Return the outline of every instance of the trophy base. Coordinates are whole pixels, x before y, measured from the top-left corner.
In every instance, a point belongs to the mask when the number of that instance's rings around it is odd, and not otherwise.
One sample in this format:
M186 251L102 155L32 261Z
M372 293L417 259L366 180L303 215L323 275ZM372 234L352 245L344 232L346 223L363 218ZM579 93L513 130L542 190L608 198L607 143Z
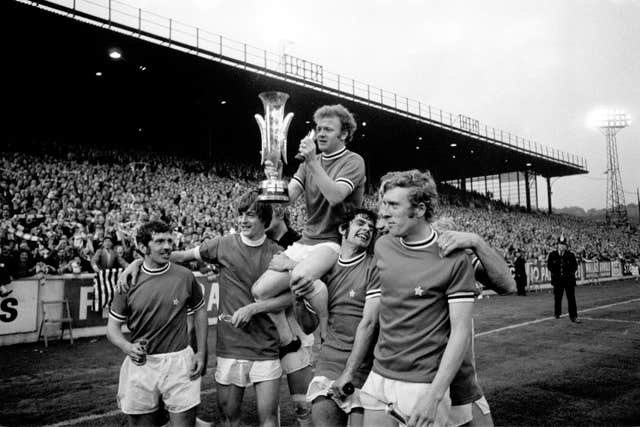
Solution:
M285 203L289 202L288 191L287 186L287 182L283 180L268 179L260 182L260 187L259 191L258 200L263 202L278 203Z

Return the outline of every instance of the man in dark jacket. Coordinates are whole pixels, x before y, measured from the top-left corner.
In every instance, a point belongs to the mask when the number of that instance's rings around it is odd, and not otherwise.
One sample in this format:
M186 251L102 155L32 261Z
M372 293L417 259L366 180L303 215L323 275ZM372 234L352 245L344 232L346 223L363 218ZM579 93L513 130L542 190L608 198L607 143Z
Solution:
M576 284L575 275L577 268L577 263L574 254L568 250L568 244L565 236L561 236L558 240L557 249L549 254L547 262L547 266L551 275L551 281L554 291L554 313L556 318L560 317L562 309L562 305L563 293L566 291L568 303L569 316L572 322L577 323L581 323L577 318L577 309L575 295L575 288Z
M517 294L521 296L526 296L526 286L527 282L526 267L526 261L521 250L518 249L516 253L516 258L514 264L515 281L517 288Z

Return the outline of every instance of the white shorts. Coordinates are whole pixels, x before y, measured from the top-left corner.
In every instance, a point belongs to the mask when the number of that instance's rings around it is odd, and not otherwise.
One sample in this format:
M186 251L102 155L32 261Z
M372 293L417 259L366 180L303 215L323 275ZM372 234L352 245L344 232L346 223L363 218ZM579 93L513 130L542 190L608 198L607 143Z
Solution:
M396 380L386 378L372 371L369 375L364 385L360 394L360 401L363 407L367 410L377 410L384 411L388 403L392 403L396 410L408 418L419 398L431 387L431 383L415 383ZM452 425L449 419L451 404L448 390L437 409L435 426L448 426Z
M161 396L168 411L174 413L184 412L200 404L200 392L201 380L199 376L195 381L189 378L194 353L190 346L177 352L151 355L146 355L146 363L141 366L137 365L127 356L121 366L117 398L119 408L126 414L135 415L153 413L158 409Z
M459 426L469 423L473 418L473 405L477 406L484 416L490 414L490 408L486 399L483 395L481 398L471 403L460 405L456 405L451 407L450 420L453 426Z
M307 258L314 249L320 247L325 246L333 250L338 255L340 250L340 245L335 242L324 242L318 243L314 245L306 245L295 242L287 248L284 252L285 255L297 263L302 261Z
M301 346L297 351L290 353L286 354L284 357L280 359L282 370L285 374L289 374L298 371L307 367L311 366L312 348L311 346Z
M256 361L218 357L216 357L217 363L215 374L215 379L217 383L224 385L228 385L232 384L241 387L246 387L252 384L270 380L279 379L282 375L282 371L279 359L269 360L262 360Z
M330 390L331 386L335 381L324 376L315 376L310 383L308 389L306 397L307 402L311 402L321 396L330 397ZM344 398L341 402L334 400L345 413L350 413L353 408L362 408L362 404L360 400L360 389L356 388L354 393Z

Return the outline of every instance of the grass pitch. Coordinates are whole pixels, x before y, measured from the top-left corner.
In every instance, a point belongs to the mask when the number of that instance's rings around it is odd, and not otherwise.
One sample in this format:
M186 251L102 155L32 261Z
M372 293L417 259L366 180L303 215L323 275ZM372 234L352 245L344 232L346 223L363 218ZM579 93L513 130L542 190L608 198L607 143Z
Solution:
M558 426L640 425L640 326L640 281L626 280L604 284L580 286L576 291L581 324L572 324L566 316L556 320L552 315L553 296L550 291L531 293L525 297L512 296L483 298L477 302L475 317L477 370L496 424L507 426ZM51 343L47 350L42 343L0 347L0 424L8 426L25 425L62 425L95 426L126 425L126 418L117 411L115 400L119 367L124 356L102 336L92 339L79 339L71 347L67 341ZM199 417L217 424L220 420L215 397L213 356L203 383L203 394ZM294 426L295 421L286 383L283 379L281 387L282 426ZM242 423L256 426L255 395L250 387L245 394ZM216 335L211 328L209 337Z

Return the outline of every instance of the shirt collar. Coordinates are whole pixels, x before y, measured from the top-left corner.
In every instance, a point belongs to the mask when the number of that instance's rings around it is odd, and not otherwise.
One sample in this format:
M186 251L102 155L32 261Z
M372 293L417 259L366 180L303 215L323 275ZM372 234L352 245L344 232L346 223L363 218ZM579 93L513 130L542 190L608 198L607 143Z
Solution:
M430 235L425 239L420 241L414 242L406 242L401 236L400 241L401 245L408 249L417 250L424 249L432 245L437 241L438 235L436 231L433 228Z

